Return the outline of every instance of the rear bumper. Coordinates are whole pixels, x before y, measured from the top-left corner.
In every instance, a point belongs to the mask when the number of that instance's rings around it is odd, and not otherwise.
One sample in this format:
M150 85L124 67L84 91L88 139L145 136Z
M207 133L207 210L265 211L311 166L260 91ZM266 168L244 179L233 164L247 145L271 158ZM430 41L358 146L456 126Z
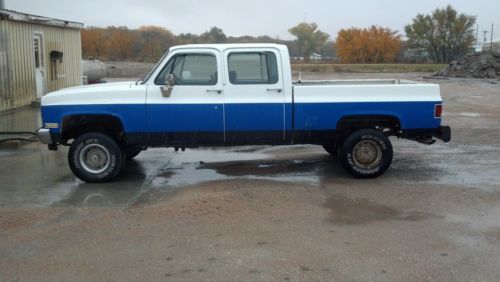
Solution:
M402 137L405 138L414 140L419 141L425 140L426 143L430 139L436 138L441 140L444 142L449 142L451 139L451 128L448 126L439 126L441 127L430 129L421 129L403 130Z

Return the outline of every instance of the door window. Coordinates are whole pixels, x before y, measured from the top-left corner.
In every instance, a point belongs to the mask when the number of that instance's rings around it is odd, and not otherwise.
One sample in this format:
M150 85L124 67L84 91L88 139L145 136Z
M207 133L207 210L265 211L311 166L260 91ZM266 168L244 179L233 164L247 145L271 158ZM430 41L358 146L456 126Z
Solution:
M228 56L228 61L229 79L232 84L275 84L279 81L276 55L272 52L245 52L241 53L230 53Z
M43 67L43 55L41 45L42 44L41 39L39 36L36 36L36 38L34 38L34 50L35 62L35 66L36 68L40 68Z
M216 56L209 54L179 54L170 60L155 80L155 84L160 85L165 85L165 78L167 74L173 74L174 76L176 85L213 85L217 84L218 78Z

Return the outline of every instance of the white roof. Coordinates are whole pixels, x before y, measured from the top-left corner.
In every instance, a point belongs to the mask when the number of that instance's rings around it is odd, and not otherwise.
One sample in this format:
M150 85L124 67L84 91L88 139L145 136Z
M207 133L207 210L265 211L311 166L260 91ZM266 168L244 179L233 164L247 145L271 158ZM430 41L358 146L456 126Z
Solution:
M23 13L4 9L0 9L0 20L8 20L24 22L61 27L71 28L76 29L80 29L84 27L83 23L76 22L64 20L55 19L47 17L40 16L28 14Z
M242 49L247 48L275 48L280 50L285 49L286 51L287 47L286 45L270 43L228 43L224 44L194 44L180 45L172 47L170 50L182 49L191 48L208 48L215 49L221 51L223 51L227 49L240 48Z

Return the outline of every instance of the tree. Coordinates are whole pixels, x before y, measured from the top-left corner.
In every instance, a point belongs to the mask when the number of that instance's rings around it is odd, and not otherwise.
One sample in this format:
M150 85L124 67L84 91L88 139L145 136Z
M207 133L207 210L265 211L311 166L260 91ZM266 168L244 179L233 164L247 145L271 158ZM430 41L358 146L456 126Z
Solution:
M400 36L397 32L387 28L376 26L375 25L364 29L357 28L341 29L338 33L335 45L337 49L337 56L340 57L341 61L347 63L382 63L393 62L401 47L401 43Z
M178 39L172 32L165 28L156 26L141 26L138 31L140 32L144 41L143 50L144 60L148 62L155 62L171 47L178 43Z
M133 51L133 39L132 32L126 27L108 27L108 31L109 35L105 43L106 49L108 52L106 57L111 60L123 60L132 57Z
M200 35L201 42L206 43L225 43L227 39L226 35L224 34L223 30L217 27L211 27L210 30Z
M81 37L83 58L87 59L88 58L97 58L101 57L106 49L104 42L105 42L105 38L104 29L98 28L94 28L90 27L81 31Z
M310 56L312 52L318 51L321 46L328 40L329 36L328 34L319 30L316 23L308 23L302 22L296 26L289 29L289 31L292 35L296 36L299 46L300 50L300 54L303 56L305 61L308 61Z
M418 14L413 20L411 24L408 24L405 28L406 35L408 39L409 47L419 51L423 50L427 51L434 62L441 63L446 63L457 58L467 53L475 39L473 25L474 27L477 18L464 14L460 14L449 4L446 8L434 10L431 15Z

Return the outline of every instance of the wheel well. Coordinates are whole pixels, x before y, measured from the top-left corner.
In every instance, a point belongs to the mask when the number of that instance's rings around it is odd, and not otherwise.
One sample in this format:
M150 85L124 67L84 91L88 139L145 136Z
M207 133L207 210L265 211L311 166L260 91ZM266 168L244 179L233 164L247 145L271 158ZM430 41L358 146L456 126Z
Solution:
M65 144L69 140L73 139L83 134L90 132L97 132L105 134L116 140L117 142L121 141L123 134L123 127L119 118L109 115L71 115L73 116L68 116L63 119L61 129L61 143Z
M336 129L338 136L346 136L354 131L365 128L375 128L388 133L389 135L393 135L400 131L401 125L399 120L397 117L388 115L354 115L342 117L338 122Z

